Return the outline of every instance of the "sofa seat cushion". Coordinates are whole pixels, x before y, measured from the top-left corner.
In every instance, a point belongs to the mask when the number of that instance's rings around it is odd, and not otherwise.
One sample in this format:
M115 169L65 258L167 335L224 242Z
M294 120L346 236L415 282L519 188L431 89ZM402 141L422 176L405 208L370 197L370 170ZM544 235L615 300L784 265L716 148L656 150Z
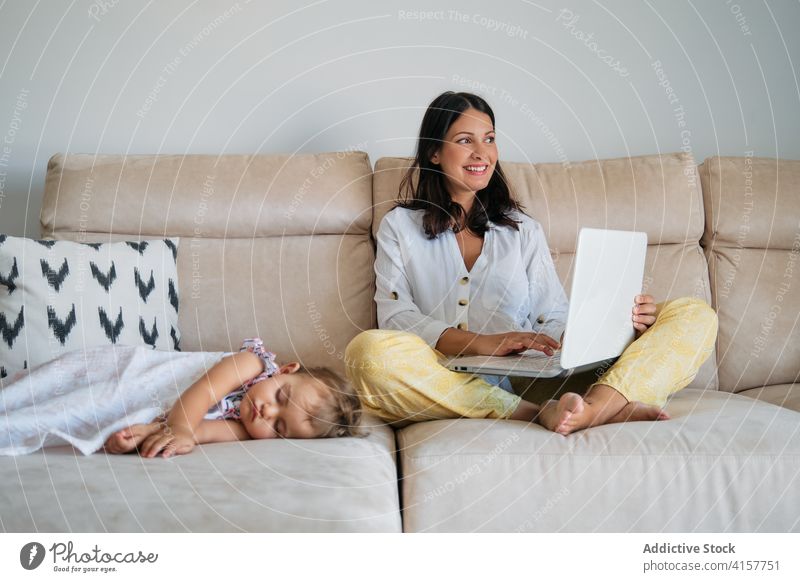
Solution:
M49 531L54 532L296 532L364 531L399 532L401 528L396 475L394 436L391 430L373 421L369 437L308 440L268 440L202 445L189 454L171 459L143 459L135 455L107 455L102 452L85 457L70 447L45 448L32 455L0 458L0 471L4 476L0 490L0 522L5 532Z
M721 392L687 389L673 396L666 408L673 418L668 421L605 425L563 437L532 424L516 421L454 420L419 423L397 432L403 476L401 480L405 531L568 532L645 532L800 531L800 506L795 495L800 483L800 413L752 399Z
M796 383L767 386L743 391L739 394L800 412L800 388Z

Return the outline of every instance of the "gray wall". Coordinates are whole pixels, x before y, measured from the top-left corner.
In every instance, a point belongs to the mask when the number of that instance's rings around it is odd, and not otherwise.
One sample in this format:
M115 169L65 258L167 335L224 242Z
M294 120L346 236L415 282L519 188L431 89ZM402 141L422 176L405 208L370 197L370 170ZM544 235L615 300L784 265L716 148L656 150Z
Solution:
M373 162L382 156L411 154L424 107L445 89L472 90L485 96L495 109L501 158L513 161L565 161L690 150L698 161L713 154L800 158L800 90L798 83L800 4L796 1L602 1L377 1L257 2L76 0L72 2L8 0L0 9L0 233L36 236L46 161L54 152L185 153L313 152L350 149L367 150Z

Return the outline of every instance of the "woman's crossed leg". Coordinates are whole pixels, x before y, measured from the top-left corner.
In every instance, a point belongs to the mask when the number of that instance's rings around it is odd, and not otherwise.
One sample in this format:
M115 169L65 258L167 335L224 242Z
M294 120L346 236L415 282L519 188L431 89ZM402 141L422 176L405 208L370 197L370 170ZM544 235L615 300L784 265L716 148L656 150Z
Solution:
M669 395L682 389L694 379L701 365L710 355L715 343L718 324L716 314L706 302L693 298L685 297L658 305L655 323L626 349L614 365L591 386L584 397L574 393L565 393L558 401L550 400L543 405L539 420L546 428L565 435L577 430L614 422L639 419L660 420L670 418L661 409Z

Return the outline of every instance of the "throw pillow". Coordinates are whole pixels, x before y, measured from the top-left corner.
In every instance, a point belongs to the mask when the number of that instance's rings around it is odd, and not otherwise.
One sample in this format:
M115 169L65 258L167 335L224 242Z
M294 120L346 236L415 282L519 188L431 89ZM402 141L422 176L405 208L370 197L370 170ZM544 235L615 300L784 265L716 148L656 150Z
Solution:
M0 235L0 379L26 368L31 368L55 358L65 351L104 345L143 345L162 350L179 350L177 252L178 238L102 244L30 239Z

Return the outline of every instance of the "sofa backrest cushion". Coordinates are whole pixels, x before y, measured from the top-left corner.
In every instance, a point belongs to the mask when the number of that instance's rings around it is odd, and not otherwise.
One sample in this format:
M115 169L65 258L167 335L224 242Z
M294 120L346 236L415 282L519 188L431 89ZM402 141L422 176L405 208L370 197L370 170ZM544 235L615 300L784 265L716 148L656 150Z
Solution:
M568 293L579 228L586 227L645 231L648 236L648 251L643 289L658 301L685 296L692 296L711 301L706 261L699 243L704 228L704 216L696 165L691 156L681 153L566 163L533 164L500 162L516 197L527 213L541 223L545 231L559 276ZM375 233L382 218L397 198L401 178L413 160L409 158L382 158L377 161L374 174L375 216L372 227ZM702 366L691 387L717 389L714 357Z
M735 392L769 385L797 383L800 373L800 227L800 161L747 157L713 157L704 161L700 168L706 216L706 227L703 242L708 257L713 297L720 323L717 351L721 389Z
M343 372L343 354L348 341L361 330L374 326L373 247L370 240L372 196L371 166L364 151L293 155L55 155L49 162L41 218L43 237L94 242L181 236L178 256L181 344L183 350L236 351L245 337L261 336L282 362L297 359L309 366L326 365Z

